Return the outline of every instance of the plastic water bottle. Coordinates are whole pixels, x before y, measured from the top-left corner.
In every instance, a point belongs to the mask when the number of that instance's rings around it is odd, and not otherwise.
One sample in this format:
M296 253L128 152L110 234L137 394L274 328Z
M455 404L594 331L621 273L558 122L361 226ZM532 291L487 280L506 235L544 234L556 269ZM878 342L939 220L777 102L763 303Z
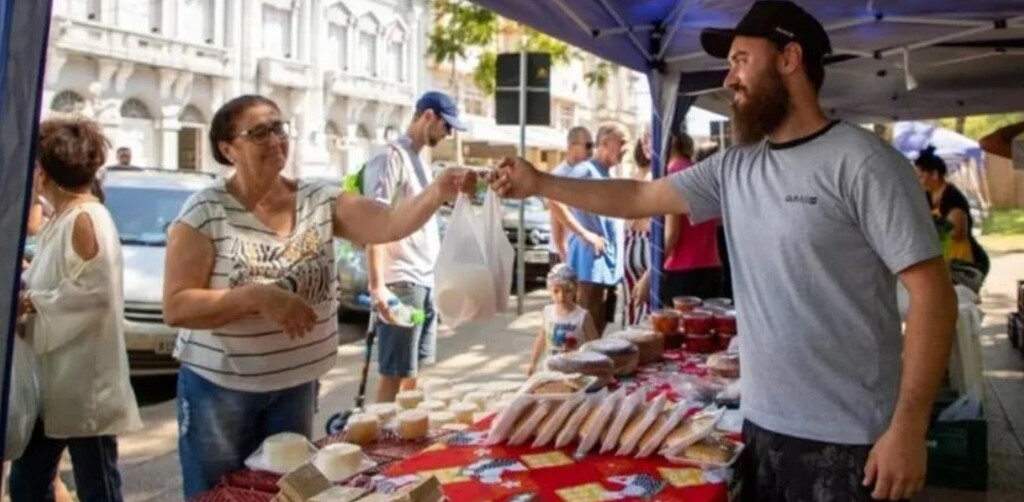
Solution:
M387 305L385 305L388 315L395 326L400 326L404 328L410 328L421 325L426 322L427 316L423 309L419 308L414 308L401 302L398 297L389 293L387 299ZM372 303L369 294L360 294L358 300L360 304L369 306Z

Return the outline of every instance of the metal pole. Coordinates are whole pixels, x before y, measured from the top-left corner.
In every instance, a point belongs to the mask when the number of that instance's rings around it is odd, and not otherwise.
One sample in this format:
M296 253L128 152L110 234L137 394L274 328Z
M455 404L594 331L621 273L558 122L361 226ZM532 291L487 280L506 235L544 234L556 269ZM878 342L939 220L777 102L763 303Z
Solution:
M524 311L525 283L525 262L524 258L525 248L524 244L525 238L525 200L520 200L519 205L517 236L517 252L516 256L517 276L517 315L522 315ZM519 86L519 116L520 130L519 153L520 157L526 158L526 132L527 94L526 90L527 70L527 57L525 30L521 40Z

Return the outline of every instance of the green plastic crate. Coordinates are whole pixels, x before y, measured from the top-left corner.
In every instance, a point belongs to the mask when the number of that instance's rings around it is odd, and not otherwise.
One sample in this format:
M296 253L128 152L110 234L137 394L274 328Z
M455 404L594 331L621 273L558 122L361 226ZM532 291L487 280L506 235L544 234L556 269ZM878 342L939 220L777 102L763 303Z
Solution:
M987 490L988 464L987 422L983 419L948 422L932 422L927 435L928 457L928 466L927 481L929 485L968 490L983 491Z

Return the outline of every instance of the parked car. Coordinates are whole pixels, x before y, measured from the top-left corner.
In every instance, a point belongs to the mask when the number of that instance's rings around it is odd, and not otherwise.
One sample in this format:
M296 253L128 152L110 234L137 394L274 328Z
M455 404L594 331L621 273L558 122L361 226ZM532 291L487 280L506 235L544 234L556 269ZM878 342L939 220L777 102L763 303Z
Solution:
M524 242L523 259L527 284L543 283L551 266L549 247L551 238L550 215L547 207L543 200L534 196L523 201L525 205L524 218ZM504 229L509 241L515 248L518 254L519 202L515 200L504 200L502 204L505 209L503 220Z
M211 174L160 169L128 169L108 168L104 177L103 186L107 206L117 226L122 246L124 265L124 290L125 308L123 324L132 376L172 374L177 371L178 363L172 356L179 330L163 324L162 301L166 232L192 194L210 185L216 178Z

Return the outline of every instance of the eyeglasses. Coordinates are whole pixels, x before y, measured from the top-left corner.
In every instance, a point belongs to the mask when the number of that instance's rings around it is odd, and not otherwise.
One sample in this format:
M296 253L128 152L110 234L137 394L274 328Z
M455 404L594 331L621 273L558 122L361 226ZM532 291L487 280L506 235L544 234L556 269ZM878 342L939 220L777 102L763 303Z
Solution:
M255 126L247 130L240 131L237 135L239 137L244 137L252 141L260 143L269 141L271 136L275 136L279 139L283 140L288 138L291 132L291 128L288 122L278 120Z
M572 143L572 145L577 146L582 146L586 149L588 150L593 149L595 145L593 141L587 141L589 142L581 143Z

